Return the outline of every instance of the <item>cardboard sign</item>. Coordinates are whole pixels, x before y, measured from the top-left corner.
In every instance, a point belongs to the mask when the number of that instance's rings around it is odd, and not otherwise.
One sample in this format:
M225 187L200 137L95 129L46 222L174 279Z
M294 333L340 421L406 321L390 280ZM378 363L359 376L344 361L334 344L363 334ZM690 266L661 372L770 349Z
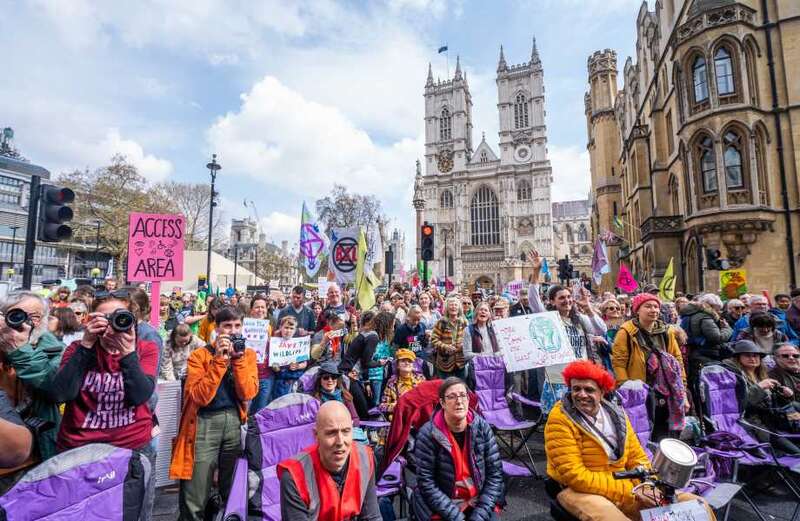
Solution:
M509 282L506 286L505 290L510 294L518 297L523 288L526 284L526 282L522 280L516 280Z
M493 321L498 343L501 349L507 371L512 372L542 367L552 366L569 363L575 359L574 352L568 340L565 330L557 312L548 312L531 314Z
M245 339L246 347L256 352L257 359L257 363L262 363L265 361L269 336L269 320L264 319L244 318L243 320L242 335Z
M270 365L286 366L293 363L308 361L310 356L310 336L286 339L279 337L271 337L269 344L269 361Z
M708 513L702 504L696 499L691 501L685 501L664 506L640 511L642 521L710 521Z
M740 269L734 270L724 270L719 272L719 276L720 292L723 300L727 300L737 298L747 292L747 283L746 270Z
M183 270L185 219L182 215L160 214L151 214L134 212L129 215L128 248L128 265L127 276L128 280L138 282L145 281L154 282L183 280Z

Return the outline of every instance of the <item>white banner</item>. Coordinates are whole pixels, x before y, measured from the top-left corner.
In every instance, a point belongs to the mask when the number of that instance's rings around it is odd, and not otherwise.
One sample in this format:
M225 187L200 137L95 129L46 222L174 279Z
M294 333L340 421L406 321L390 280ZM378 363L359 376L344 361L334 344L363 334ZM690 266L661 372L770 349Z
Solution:
M280 337L271 337L269 344L269 365L286 366L293 363L308 361L310 357L310 335L303 337L298 337L287 339Z
M334 274L338 283L343 284L354 282L356 273L357 255L358 248L357 243L359 230L356 226L351 228L334 228L331 233L329 260L329 268Z
M263 319L248 318L243 318L242 335L245 339L246 343L246 347L255 351L257 356L257 363L263 363L265 360L269 330L269 320Z
M507 371L512 372L542 367L546 367L569 363L575 359L573 350L569 342L563 325L557 312L552 311L541 313L531 314L493 321L499 345L501 349Z

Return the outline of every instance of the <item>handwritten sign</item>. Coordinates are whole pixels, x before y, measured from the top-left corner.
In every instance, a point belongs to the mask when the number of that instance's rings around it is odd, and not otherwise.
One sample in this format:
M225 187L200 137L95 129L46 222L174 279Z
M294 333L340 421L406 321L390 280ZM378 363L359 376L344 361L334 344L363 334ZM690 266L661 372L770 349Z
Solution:
M319 277L318 280L318 295L322 298L326 298L328 288L330 284L326 277Z
M710 519L707 511L701 503L697 500L692 500L644 510L640 511L642 521L709 521Z
M286 339L279 337L271 337L269 345L269 361L270 365L274 365L285 366L290 364L309 360L310 348L310 336Z
M182 215L160 214L152 214L133 212L129 217L128 267L127 274L128 281L145 281L154 282L183 280L183 267L185 220Z
M557 312L544 312L493 321L498 343L501 349L507 371L512 372L541 367L545 367L568 363L574 360L575 356Z
M246 347L256 352L257 358L257 363L264 363L266 356L268 342L269 328L269 320L264 319L244 318L242 324L242 335L245 339Z

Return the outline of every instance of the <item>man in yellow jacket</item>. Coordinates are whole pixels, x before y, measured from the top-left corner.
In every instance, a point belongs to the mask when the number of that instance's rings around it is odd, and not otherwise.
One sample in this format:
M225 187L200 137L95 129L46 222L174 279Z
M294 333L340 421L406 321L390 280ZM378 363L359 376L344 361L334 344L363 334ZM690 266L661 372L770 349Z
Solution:
M649 467L650 463L623 409L603 399L603 395L614 388L615 380L604 368L587 360L579 360L568 365L562 372L569 391L552 409L545 428L545 447L547 458L547 475L562 488L557 497L558 503L571 514L582 521L626 521L639 518L640 510L657 506L659 492L651 488L634 489L639 480L614 479L613 473L643 466ZM698 498L690 494L677 494L680 502ZM715 519L709 509L710 519Z

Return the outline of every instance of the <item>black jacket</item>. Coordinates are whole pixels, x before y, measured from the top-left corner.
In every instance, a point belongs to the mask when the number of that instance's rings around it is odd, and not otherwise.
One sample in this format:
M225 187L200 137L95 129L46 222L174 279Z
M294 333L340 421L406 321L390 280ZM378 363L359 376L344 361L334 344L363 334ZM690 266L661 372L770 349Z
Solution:
M415 457L417 465L417 485L412 498L412 506L417 519L428 520L435 514L439 514L444 521L463 521L465 517L452 500L455 478L454 464L450 453L449 442L442 432L429 421L420 430L415 442ZM496 504L504 505L505 501L504 483L501 458L495 438L490 425L476 413L469 427L471 453L469 457L473 480L479 492L476 505L468 519L472 521L480 521L489 520Z

